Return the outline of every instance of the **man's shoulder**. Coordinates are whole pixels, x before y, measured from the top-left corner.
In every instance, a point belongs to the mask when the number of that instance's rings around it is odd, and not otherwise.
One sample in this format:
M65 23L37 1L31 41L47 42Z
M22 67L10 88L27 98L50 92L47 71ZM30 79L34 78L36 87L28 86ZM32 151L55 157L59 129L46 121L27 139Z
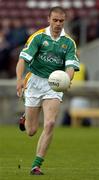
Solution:
M43 34L45 33L45 28L41 29L39 29L39 30L30 35L27 42L32 42L32 41L35 37L39 37Z
M65 32L65 36L64 36L68 42L69 44L73 44L76 45L75 41L72 36L66 33Z
M30 39L31 38L41 34L45 33L45 28L41 29L39 29L39 30L30 35Z

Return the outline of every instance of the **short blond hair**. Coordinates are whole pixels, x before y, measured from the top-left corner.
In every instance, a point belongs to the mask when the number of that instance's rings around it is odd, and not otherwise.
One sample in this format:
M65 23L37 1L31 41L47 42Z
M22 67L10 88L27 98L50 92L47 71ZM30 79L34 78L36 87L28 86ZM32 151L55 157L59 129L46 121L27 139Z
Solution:
M50 17L52 12L57 12L62 13L66 15L65 10L65 9L59 6L55 6L57 7L52 7L49 12L49 17Z

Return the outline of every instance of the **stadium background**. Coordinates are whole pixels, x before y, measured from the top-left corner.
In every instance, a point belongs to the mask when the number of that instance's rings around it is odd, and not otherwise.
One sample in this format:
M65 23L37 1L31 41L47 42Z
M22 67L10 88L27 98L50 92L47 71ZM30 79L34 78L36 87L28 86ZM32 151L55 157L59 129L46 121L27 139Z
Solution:
M84 105L85 109L89 107L90 112L98 110L99 106L99 30L99 1L97 0L46 0L0 0L0 180L10 180L14 178L14 180L24 180L37 179L37 177L29 175L32 159L35 155L35 149L37 141L42 129L42 126L34 138L30 138L24 133L20 132L18 125L18 121L20 116L24 110L23 101L16 96L16 84L15 69L19 53L25 42L28 36L36 30L44 27L48 25L47 18L49 8L57 5L61 5L66 9L67 19L65 26L66 31L75 39L78 49L78 55L80 56L82 73L86 70L86 77L85 79L81 73L79 76L82 80L73 84L71 89L65 93L64 99L58 119L58 124L61 124L55 128L54 139L49 150L43 167L45 175L39 178L43 180L60 180L61 178L69 180L99 180L99 131L97 127L99 127L99 118L90 117L92 120L92 126L88 127L78 126L74 128L66 126L65 121L64 126L61 126L64 115L69 110L75 106L74 98L80 97L83 103L80 105ZM65 120L70 118L69 116L65 116ZM77 103L77 110L80 111ZM79 79L78 76L74 79Z
M62 115L64 109L68 109L68 105L71 99L77 95L82 96L88 97L90 102L90 106L94 107L98 107L98 95L99 63L99 5L99 0L59 0L55 1L49 0L50 1L40 0L36 1L32 0L0 0L0 115L1 113L0 122L3 123L14 123L18 122L18 118L24 110L23 102L16 97L16 82L15 69L18 58L19 53L27 39L30 34L41 28L48 26L47 18L50 6L51 7L59 5L66 9L66 13L67 19L65 25L65 29L68 34L75 39L76 42L81 63L83 63L88 73L88 78L86 83L85 81L79 92L79 85L67 92L60 115L59 120L61 123ZM83 93L80 93L82 89ZM94 98L91 100L92 96Z

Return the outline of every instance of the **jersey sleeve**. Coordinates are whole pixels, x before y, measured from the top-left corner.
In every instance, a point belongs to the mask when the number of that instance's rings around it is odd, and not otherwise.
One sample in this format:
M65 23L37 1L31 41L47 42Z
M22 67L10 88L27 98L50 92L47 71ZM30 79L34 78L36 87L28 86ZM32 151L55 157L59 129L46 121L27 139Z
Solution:
M75 42L71 40L68 48L67 51L65 58L65 65L66 69L68 67L73 67L75 71L79 71L80 62L76 54L76 46Z
M36 53L37 52L40 45L39 41L40 39L39 35L35 36L31 35L33 36L30 36L30 37L27 41L25 45L25 46L20 53L19 58L21 58L25 60L27 62L31 62L33 60Z

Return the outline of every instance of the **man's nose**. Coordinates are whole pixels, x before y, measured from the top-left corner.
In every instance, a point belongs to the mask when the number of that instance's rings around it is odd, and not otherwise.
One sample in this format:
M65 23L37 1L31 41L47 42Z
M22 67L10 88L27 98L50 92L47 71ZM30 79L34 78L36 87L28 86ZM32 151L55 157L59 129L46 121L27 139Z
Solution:
M57 21L57 25L60 25L60 21Z

